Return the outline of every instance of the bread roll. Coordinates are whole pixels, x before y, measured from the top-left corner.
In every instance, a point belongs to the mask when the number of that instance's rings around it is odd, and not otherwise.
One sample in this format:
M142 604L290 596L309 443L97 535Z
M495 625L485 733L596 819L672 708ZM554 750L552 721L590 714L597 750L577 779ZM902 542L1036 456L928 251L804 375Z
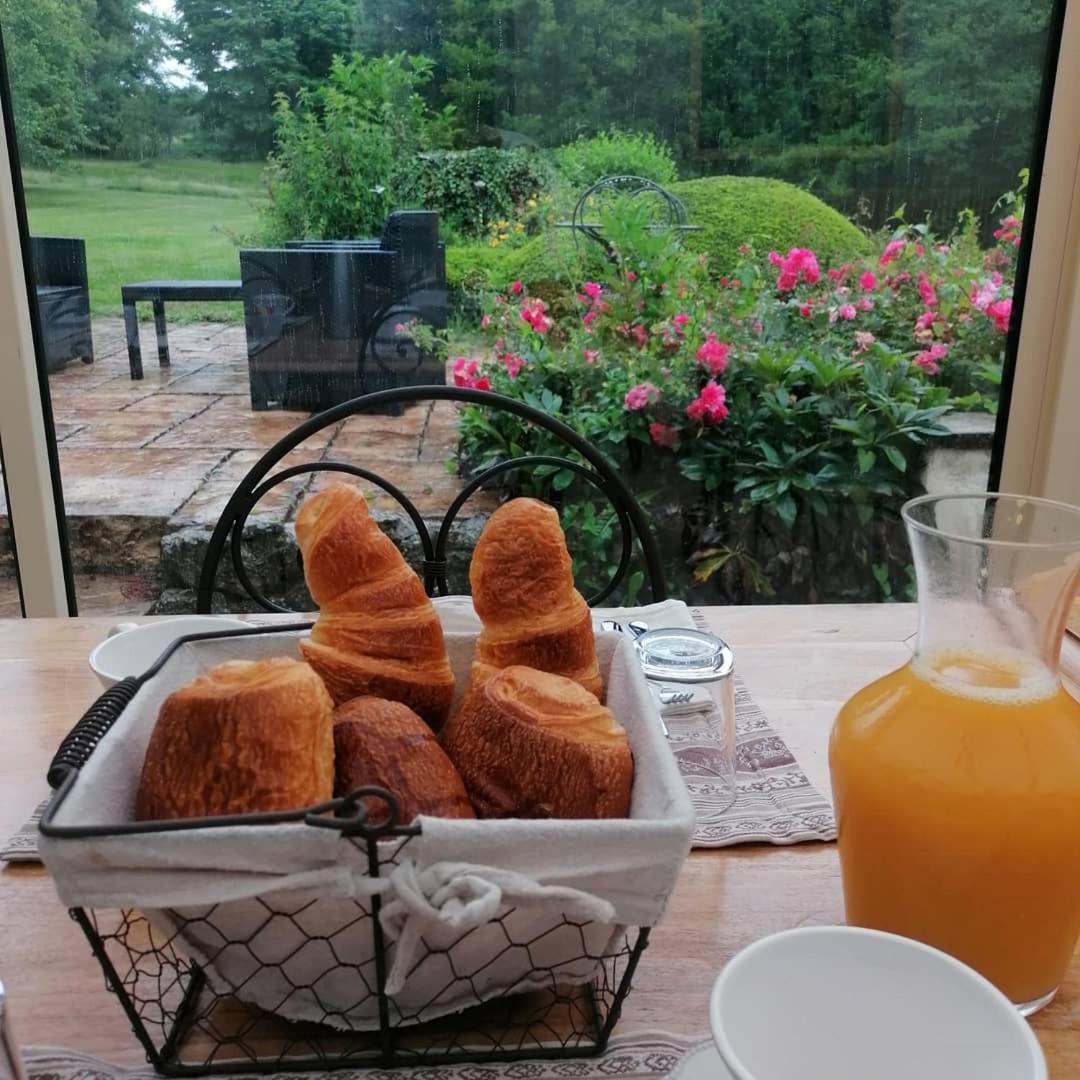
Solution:
M399 703L373 697L358 697L337 708L334 714L335 773L334 794L339 798L362 786L373 785L384 787L398 798L400 824L408 824L420 814L451 818L475 818L461 778L428 726L408 707ZM381 824L387 817L385 803L378 799L365 799L372 824Z
M629 813L634 764L627 738L610 711L576 681L517 664L494 672L485 681L473 681L463 703L444 729L441 740L448 757L458 769L479 818L597 818L624 817Z
M301 643L301 652L323 679L336 705L358 696L375 696L405 703L435 729L442 725L451 704L454 684L439 619L416 574L370 516L363 494L351 484L339 483L305 500L295 522L309 590L321 609L309 640Z
M333 778L332 702L319 676L306 664L286 657L257 661L234 661L220 665L168 696L162 706L145 755L136 802L136 819L158 820L297 809L332 798Z
M591 614L584 599L574 586L571 560L556 510L534 499L519 498L502 505L491 517L478 540L470 565L470 582L474 606L483 625L476 649L473 679L483 679L494 669L515 665L524 665L572 678L599 698L603 691L597 660Z

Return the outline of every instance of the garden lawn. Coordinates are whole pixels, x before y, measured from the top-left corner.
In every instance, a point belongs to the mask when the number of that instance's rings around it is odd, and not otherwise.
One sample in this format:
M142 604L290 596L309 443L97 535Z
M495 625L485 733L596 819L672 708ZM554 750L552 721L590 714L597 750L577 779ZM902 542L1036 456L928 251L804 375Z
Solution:
M146 166L124 162L83 161L55 173L27 169L23 177L32 234L81 236L86 242L91 308L94 315L121 314L121 284L154 279L240 279L238 246L253 241L258 225L260 202L265 198L259 182L262 166L258 163L219 163L194 159L163 160ZM200 319L242 320L242 309L238 303L178 303L167 308L169 321L188 322ZM139 305L142 318L150 318L150 305Z

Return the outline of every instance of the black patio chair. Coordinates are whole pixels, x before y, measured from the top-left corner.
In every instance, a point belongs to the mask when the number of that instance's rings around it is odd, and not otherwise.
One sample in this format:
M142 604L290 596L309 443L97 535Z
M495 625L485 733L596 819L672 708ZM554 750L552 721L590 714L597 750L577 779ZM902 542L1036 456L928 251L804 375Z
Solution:
M533 467L561 468L572 471L596 488L615 511L621 555L608 583L588 599L590 607L610 596L627 575L633 558L634 539L638 544L653 602L667 598L667 590L657 545L642 510L617 468L589 443L566 424L519 401L491 392L446 386L433 385L395 388L366 395L338 405L300 424L265 453L249 471L230 498L212 534L202 566L197 593L196 611L209 613L222 558L228 546L235 575L244 592L263 609L282 613L291 610L265 597L251 579L244 564L243 544L245 524L261 498L278 485L306 473L335 472L367 481L388 494L402 507L416 530L423 555L421 573L428 595L448 595L447 558L451 528L468 499L486 484L518 469ZM556 435L581 461L549 455L530 455L508 459L489 467L467 481L442 518L434 534L406 493L369 469L348 462L319 460L274 471L276 465L310 436L349 417L368 411L384 412L388 405L400 406L427 401L452 401L503 411Z

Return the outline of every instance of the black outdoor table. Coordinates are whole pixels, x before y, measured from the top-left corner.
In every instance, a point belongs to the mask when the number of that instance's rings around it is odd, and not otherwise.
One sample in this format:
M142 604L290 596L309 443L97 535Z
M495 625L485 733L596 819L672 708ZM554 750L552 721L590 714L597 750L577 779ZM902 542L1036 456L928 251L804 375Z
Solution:
M129 358L131 379L142 379L143 373L136 307L138 301L152 301L155 322L159 363L162 368L170 364L165 316L165 301L181 301L242 300L242 289L240 280L159 280L122 285L122 299Z

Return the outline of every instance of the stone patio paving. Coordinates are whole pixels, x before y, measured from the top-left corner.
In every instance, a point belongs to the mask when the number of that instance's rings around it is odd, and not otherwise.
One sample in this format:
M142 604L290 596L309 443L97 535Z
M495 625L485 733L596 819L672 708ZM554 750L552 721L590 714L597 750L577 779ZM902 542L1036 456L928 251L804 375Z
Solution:
M145 612L160 593L161 540L166 534L196 526L211 530L236 485L265 451L308 416L301 412L251 412L244 326L210 323L168 327L172 367L158 368L151 324L142 324L144 380L131 381L122 319L95 319L93 330L96 357L94 365L71 364L49 378L81 614ZM293 451L285 465L333 458L366 467L403 488L423 514L441 515L458 490L458 481L445 468L456 452L455 415L449 402L412 407L401 416L359 415L325 429ZM291 521L313 478L304 476L270 491L258 508L262 520L280 524ZM0 578L0 616L19 614L14 578ZM375 509L387 509L395 504L385 496L373 498ZM1 531L7 533L6 509L0 492Z

